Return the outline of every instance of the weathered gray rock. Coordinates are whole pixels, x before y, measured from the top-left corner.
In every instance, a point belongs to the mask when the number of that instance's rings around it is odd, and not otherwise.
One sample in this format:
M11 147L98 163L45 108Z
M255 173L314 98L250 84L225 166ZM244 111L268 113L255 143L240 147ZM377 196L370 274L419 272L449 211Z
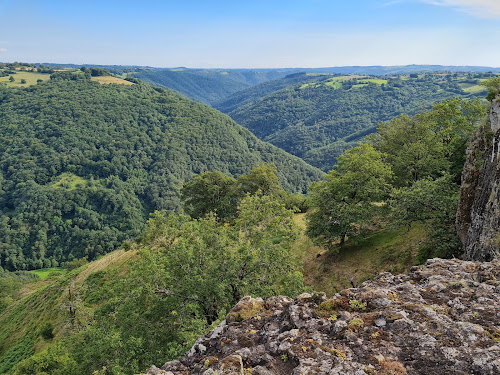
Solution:
M500 106L499 99L492 101L489 119L491 131L494 135L488 138L488 131L483 129L475 138L467 152L467 158L462 177L461 197L457 214L457 226L458 234L464 245L464 258L470 260L489 261L500 255L500 205L498 197L500 193L500 130Z
M230 315L229 323L218 326L216 335L212 332L199 339L191 351L179 361L168 362L161 368L176 375L197 374L252 374L256 375L295 374L494 374L500 374L500 268L500 262L482 263L458 260L432 259L425 266L413 267L408 275L395 275L384 273L356 288L344 290L330 299L316 298L318 294L303 295L294 300L283 297L272 297L265 301L246 297ZM206 351L199 351L200 346L206 347Z

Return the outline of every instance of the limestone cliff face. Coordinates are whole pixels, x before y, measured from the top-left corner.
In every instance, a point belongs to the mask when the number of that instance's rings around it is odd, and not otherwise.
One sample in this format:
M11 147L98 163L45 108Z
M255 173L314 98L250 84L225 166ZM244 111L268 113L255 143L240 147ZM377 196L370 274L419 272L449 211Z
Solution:
M428 261L425 266L413 267L408 275L395 275L384 273L356 288L344 290L329 300L322 294L304 294L292 300L286 297L272 297L266 300L247 297L238 303L225 320L213 331L198 340L189 352L179 361L168 362L160 369L153 366L147 373L152 374L246 375L361 374L500 374L500 262L490 263L435 259Z
M500 204L498 198L500 191L500 97L492 102L489 118L490 129L480 129L467 152L467 158L462 177L462 184L460 201L457 216L457 229L465 250L464 257L470 260L489 261L500 254Z

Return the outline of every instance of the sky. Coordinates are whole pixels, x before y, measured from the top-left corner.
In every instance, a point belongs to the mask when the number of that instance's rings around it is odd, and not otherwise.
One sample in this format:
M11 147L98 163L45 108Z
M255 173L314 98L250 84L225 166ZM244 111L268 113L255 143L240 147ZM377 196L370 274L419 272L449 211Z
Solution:
M108 0L64 1L0 0L0 61L4 62L57 63L205 68L260 68L315 67L422 64L500 66L500 0L230 0L160 0L122 1Z

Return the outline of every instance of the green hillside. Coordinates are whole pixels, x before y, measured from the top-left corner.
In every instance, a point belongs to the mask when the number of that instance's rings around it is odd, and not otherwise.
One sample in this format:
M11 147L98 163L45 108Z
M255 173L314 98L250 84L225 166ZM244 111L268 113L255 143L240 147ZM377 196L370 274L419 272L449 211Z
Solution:
M307 82L321 80L321 78L326 79L331 75L327 74L308 74L304 72L300 72L298 73L290 74L284 77L258 84L237 92L226 98L223 101L213 104L213 107L224 113L229 113L245 105L253 103L273 92L280 90L297 83L307 84Z
M247 128L260 138L302 158L309 163L326 171L334 165L337 157L345 150L353 146L365 136L374 132L379 122L388 120L402 113L412 115L423 109L428 108L434 103L452 97L470 97L475 95L484 96L484 89L478 85L483 78L483 74L467 74L417 74L393 77L353 76L332 76L319 75L316 81L308 79L268 95L259 99L258 92L265 93L266 83L251 89L242 92L238 99L241 106L234 102L226 108L239 108L229 113L234 120Z
M97 83L81 72L73 73L66 71L55 74L49 82L25 88L9 88L0 85L0 232L0 266L8 270L54 267L60 263L85 256L91 259L115 249L125 240L138 235L151 211L163 209L176 210L180 208L179 187L194 174L215 169L234 176L246 173L261 162L275 163L283 187L291 191L304 191L309 183L320 178L322 173L301 160L259 140L228 117L208 107L182 98L173 92L140 83L131 86Z
M287 72L280 70L243 70L195 69L186 69L182 68L172 69L147 69L143 68L133 71L130 75L153 85L166 87L197 101L206 104L212 105L224 99L234 93L242 90L248 87L270 80L285 76Z

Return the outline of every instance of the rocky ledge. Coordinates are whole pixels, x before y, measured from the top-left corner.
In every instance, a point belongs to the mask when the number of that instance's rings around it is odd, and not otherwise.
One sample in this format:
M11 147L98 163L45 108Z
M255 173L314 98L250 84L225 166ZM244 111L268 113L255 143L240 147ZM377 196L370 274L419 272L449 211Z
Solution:
M247 297L240 301L217 328L196 342L189 352L179 361L168 362L160 369L153 366L147 374L259 375L282 374L440 374L500 374L500 262L481 263L457 260L432 259L423 266L413 267L408 275L380 274L376 279L364 283L357 288L347 289L329 299L322 293L303 294L294 299L281 296L264 300Z

